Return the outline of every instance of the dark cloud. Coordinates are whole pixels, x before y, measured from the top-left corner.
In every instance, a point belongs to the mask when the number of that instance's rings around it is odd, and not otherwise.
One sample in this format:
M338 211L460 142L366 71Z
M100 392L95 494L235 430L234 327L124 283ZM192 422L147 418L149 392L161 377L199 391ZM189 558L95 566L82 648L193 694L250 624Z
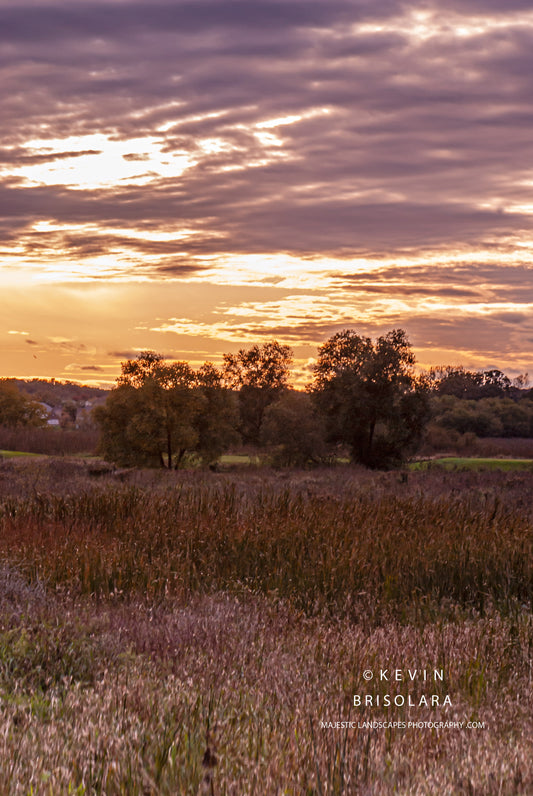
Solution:
M111 351L107 352L107 356L114 359L126 360L135 358L139 352L132 350L126 350L124 351Z
M413 317L395 320L392 325L402 325L407 329L411 342L421 353L426 349L449 349L455 352L454 358L456 363L467 361L469 356L484 357L486 362L502 362L502 357L507 357L510 362L516 355L517 345L526 344L527 332L526 328L522 337L517 341L515 326L494 319L491 315L481 316L463 315L455 314L454 317L444 318Z
M301 257L384 258L396 254L443 251L443 262L350 274L330 274L339 293L359 291L371 296L423 297L522 304L533 299L531 274L525 247L522 264L516 265L514 243L528 241L531 233L532 109L533 28L521 12L531 11L530 0L457 0L444 4L429 0L417 4L400 0L207 0L143 2L0 1L0 77L2 84L0 175L0 231L5 249L23 247L31 263L59 249L76 262L120 250L134 273L170 277L189 276L213 263L217 255L287 253ZM70 139L97 132L115 142L143 138L147 146L127 147L119 157L123 165L138 162L148 184L136 185L122 181L103 189L28 184L19 170L73 157L96 158L100 150L90 142L80 153ZM487 329L502 328L502 346L517 345L511 338L526 321L507 308L460 330L489 345ZM150 172L154 140L162 160L186 153L190 159L183 173L166 179ZM502 254L497 264L446 262L445 252L484 248ZM188 236L160 242L127 231L168 229L188 229ZM423 337L461 340L453 328L436 319L433 327L425 322ZM311 340L339 329L319 320L292 332ZM430 14L417 37L414 9ZM31 141L66 141L46 152ZM51 220L52 229L34 233L32 223ZM66 229L83 223L99 229L97 233Z
M496 311L491 313L491 317L492 319L501 321L505 323L514 324L522 324L526 322L531 319L531 315L523 314L525 313L507 311L509 312Z
M313 321L291 325L283 324L276 324L267 328L251 324L245 327L231 326L227 332L233 336L241 334L248 336L252 336L259 339L263 338L268 340L277 339L290 344L299 341L314 343L318 339L325 340L337 332L349 326L354 326L348 320L343 323L336 323L317 321Z
M360 20L384 19L401 11L406 4L366 2L246 2L238 3L108 4L46 5L29 11L24 5L0 10L8 48L20 38L19 46L6 57L8 96L4 124L18 138L25 122L32 127L45 118L54 132L88 133L98 127L120 137L153 131L153 124L175 122L168 146L195 150L199 135L220 135L237 148L233 153L206 159L183 178L187 201L200 197L211 185L233 216L232 182L220 176L219 169L264 154L255 137L241 127L274 115L327 106L332 115L282 129L288 159L269 168L246 170L239 192L242 199L261 202L268 200L290 213L296 191L320 185L316 203L327 211L332 198L340 193L401 192L415 208L438 192L438 202L453 202L464 193L465 176L477 177L469 183L475 203L486 197L493 181L518 169L517 149L502 145L501 126L511 127L514 116L525 113L522 123L527 125L527 75L531 49L526 38L517 34L500 57L494 47L496 34L481 35L466 44L408 42L404 33L357 32ZM190 118L213 110L223 116L199 121ZM502 81L503 58L507 58L510 80ZM531 153L531 144L523 139L519 150ZM160 106L170 102L180 102L178 111ZM55 36L61 36L61 50L55 46ZM19 77L13 65L25 65ZM159 207L151 205L153 215L158 217ZM162 190L173 199L167 185Z
M521 304L533 302L533 283L531 266L525 264L501 266L474 262L475 263L451 264L447 263L409 266L386 267L379 270L363 271L351 274L331 274L331 278L340 288L355 291L396 295L435 295L452 298L461 298Z
M77 342L72 340L66 340L62 341L49 343L49 347L52 348L52 347L64 352L80 352L82 353L87 351L88 347L86 344Z
M355 287L348 284L343 287L351 288L363 293L378 294L393 296L438 296L454 298L481 298L480 292L472 289L455 287L422 286L411 284L388 283L381 285L359 283Z
M286 27L314 28L369 19L383 19L398 12L402 4L396 0L331 0L326 4L319 0L207 0L194 0L194 2L156 2L106 3L103 9L102 4L81 2L76 4L48 3L30 9L24 2L14 6L0 7L0 29L4 40L11 42L40 42L44 39L51 41L73 38L128 37L140 32L189 34L205 33L206 28L225 31L270 30L276 32Z
M101 154L101 150L80 150L61 152L49 152L46 154L28 154L21 149L15 150L0 150L0 163L9 164L11 163L20 165L48 163L69 158L82 157L89 155L96 155Z

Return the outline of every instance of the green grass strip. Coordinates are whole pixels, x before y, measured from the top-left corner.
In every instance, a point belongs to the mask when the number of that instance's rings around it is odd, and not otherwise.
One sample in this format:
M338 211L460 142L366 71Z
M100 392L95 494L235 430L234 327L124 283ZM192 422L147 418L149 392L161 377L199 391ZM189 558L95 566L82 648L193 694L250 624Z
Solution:
M533 459L527 459L484 458L467 457L444 457L436 459L414 462L409 465L411 470L425 470L437 467L442 469L451 470L498 470L502 471L527 470L533 469Z
M8 458L19 457L32 457L42 455L33 453L20 451L0 450L0 457Z

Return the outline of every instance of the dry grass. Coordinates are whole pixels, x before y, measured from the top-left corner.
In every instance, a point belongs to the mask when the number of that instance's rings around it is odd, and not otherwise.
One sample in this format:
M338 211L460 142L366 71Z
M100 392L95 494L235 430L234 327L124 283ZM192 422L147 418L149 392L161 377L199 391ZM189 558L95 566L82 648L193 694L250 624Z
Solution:
M6 498L0 508L0 551L30 580L40 579L63 594L159 601L169 597L187 600L192 594L244 588L285 598L308 614L326 611L372 625L391 616L406 621L422 621L442 613L445 604L484 612L491 604L508 613L533 604L533 528L525 507L532 476L521 474L506 482L514 488L497 494L489 488L436 496L413 492L401 495L376 486L327 496L305 490L251 482L178 483L160 492L134 487L118 487L63 496L38 492L27 499Z
M533 458L533 438L487 438L485 439L478 439L476 444L479 456L499 456L529 458Z
M40 471L35 485L35 462L2 470L0 514L0 780L5 794L303 794L471 794L530 794L533 790L533 665L531 474L417 474L406 482L394 474L373 474L349 469L323 473L294 473L283 479L272 473L243 475L131 474L130 486L92 480L78 468L49 481L49 470ZM444 670L444 681L379 682L379 669ZM417 704L423 694L450 695L451 706L382 707L386 693L409 695ZM364 728L363 722L465 722L464 728ZM353 694L380 696L380 707L353 707ZM352 721L353 727L325 728L320 722ZM484 729L466 729L469 721L485 722ZM366 669L376 674L368 684L361 675Z
M93 453L97 447L99 435L97 430L83 430L79 429L65 430L57 427L53 428L48 427L42 428L22 427L13 429L0 426L0 449L19 451L23 451L55 456L60 455L72 455L82 453Z
M0 776L12 794L45 793L168 794L200 792L206 769L202 767L207 741L218 762L211 773L214 794L342 793L402 794L528 794L533 788L532 744L531 651L533 629L530 617L523 615L513 622L497 617L405 628L393 622L368 632L351 623L304 617L283 604L256 597L215 595L194 599L188 607L73 606L61 612L60 627L47 630L49 645L73 632L73 615L85 622L76 635L87 664L73 669L70 661L63 660L64 674L44 687L22 678L16 666L3 688ZM406 663L445 669L445 682L429 688L420 680L408 688L413 696L443 690L451 694L452 706L445 709L354 709L352 695L364 689L375 694L385 685L367 689L361 676L363 669L406 667ZM453 730L322 729L320 721L470 721L485 721L485 729Z

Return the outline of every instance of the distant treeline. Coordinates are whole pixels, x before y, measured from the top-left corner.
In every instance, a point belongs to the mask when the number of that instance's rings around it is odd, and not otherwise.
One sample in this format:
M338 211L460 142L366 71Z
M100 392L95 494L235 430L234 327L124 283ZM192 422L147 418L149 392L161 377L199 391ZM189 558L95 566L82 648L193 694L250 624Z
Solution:
M54 406L70 402L78 403L92 400L106 396L108 390L91 386L78 384L71 381L62 382L55 379L48 380L35 378L29 380L10 378L3 381L11 383L20 391L34 401L41 402Z
M460 366L437 367L417 374L411 346L403 330L395 329L374 341L348 329L331 336L319 349L312 380L305 390L291 388L293 353L289 347L274 341L225 355L220 369L208 362L195 371L187 362L169 362L155 352L143 351L134 359L122 363L122 373L112 391L67 382L11 379L0 379L0 447L38 452L78 452L82 446L94 450L99 430L99 453L120 465L179 467L194 457L212 466L225 451L241 446L268 451L274 464L297 465L335 461L344 455L370 467L395 466L420 449L470 448L477 438L533 438L533 390L528 388L527 373L512 380L496 368L472 371ZM41 403L62 407L61 429L41 428L47 423ZM101 404L91 413L80 409L88 402ZM60 442L57 434L68 435Z

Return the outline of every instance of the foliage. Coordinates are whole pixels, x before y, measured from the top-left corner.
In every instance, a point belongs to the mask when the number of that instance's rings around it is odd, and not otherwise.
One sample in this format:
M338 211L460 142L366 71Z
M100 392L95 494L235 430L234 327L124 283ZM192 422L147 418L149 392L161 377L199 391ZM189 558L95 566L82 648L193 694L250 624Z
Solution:
M303 466L309 463L316 464L325 460L327 456L326 434L322 417L318 414L309 395L305 393L289 390L282 394L280 398L266 408L261 429L261 439L263 443L272 446L274 451L274 464L281 466Z
M7 380L13 384L25 395L35 401L47 403L53 406L70 401L79 404L87 401L105 397L108 391L104 389L75 383L70 381L62 382L53 378L49 380L41 379L34 379L28 380L12 378Z
M400 481L395 473L359 475L360 483L337 472L324 496L321 490L328 482L324 472L316 474L299 488L288 479L255 482L200 479L185 480L176 472L167 489L111 488L52 495L39 491L19 499L10 494L0 501L0 561L8 554L20 571L66 593L104 598L119 593L126 599L143 598L156 603L167 595L188 599L195 593L247 587L266 594L273 592L309 613L322 609L359 618L372 599L374 617L419 615L446 602L482 611L488 602L510 612L515 602L532 607L531 570L533 559L533 527L531 523L531 473L447 473L443 484L443 473L410 472L408 482Z
M480 437L533 437L533 400L527 397L517 401L507 397L470 400L462 399L452 395L436 395L431 398L431 410L434 423L446 429L463 434L467 432L473 433Z
M231 397L222 385L222 377L212 365L204 365L196 374L186 362L166 363L160 355L148 351L122 364L122 372L115 389L110 393L105 406L95 408L94 416L101 429L100 451L109 460L123 466L147 465L152 466L179 467L187 452L197 452L206 463L215 460L235 437L233 426L235 422Z
M527 374L517 377L513 386L510 380L502 371L496 369L473 371L468 370L461 366L431 367L428 376L435 392L440 395L451 395L458 398L475 400L483 398L502 397L509 395L512 389L519 390L527 380Z
M428 414L428 391L424 380L416 378L413 372L414 356L404 331L399 329L392 331L372 342L370 338L362 337L349 329L333 335L319 350L318 361L314 368L314 382L311 388L317 406L327 420L330 441L349 444L353 460L372 467L387 466L402 461L419 444Z
M46 425L46 421L43 416L42 407L37 403L29 399L19 391L15 385L9 380L5 379L0 379L0 424L9 428L13 428L21 426L32 426L36 427Z
M76 428L76 423L78 411L76 404L72 401L68 401L63 404L60 419L60 427L65 430L69 429L71 430Z
M198 413L195 425L198 437L196 449L204 464L214 464L223 452L240 441L240 437L236 429L238 424L238 408L234 393L230 390L224 387L222 374L210 363L206 363L199 368L196 374L196 383L203 399L202 411Z
M261 440L261 430L264 414L268 406L276 401L284 390L288 388L290 369L293 356L289 346L283 345L273 340L260 346L256 345L247 350L241 349L235 354L224 354L223 372L226 383L231 389L238 391L240 422L239 430L245 443L259 445Z

